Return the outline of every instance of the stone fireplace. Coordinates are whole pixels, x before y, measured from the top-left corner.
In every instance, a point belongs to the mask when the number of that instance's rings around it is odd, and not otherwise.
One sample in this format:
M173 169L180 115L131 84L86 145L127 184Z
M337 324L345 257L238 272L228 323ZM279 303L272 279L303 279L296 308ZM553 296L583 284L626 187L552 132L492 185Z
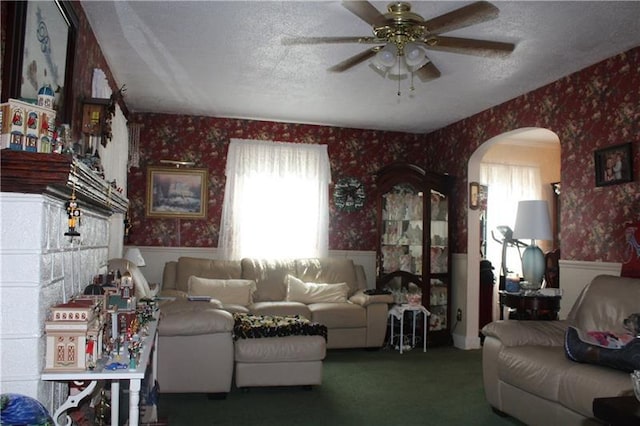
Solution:
M122 250L123 213L128 201L123 196L114 204L110 196L101 201L96 197L79 197L78 202L82 212L78 229L80 236L72 238L64 235L68 228L68 219L65 203L68 198L68 184L66 179L61 188L42 190L35 193L7 192L4 175L0 197L0 365L0 393L16 393L30 396L42 402L51 414L67 398L68 390L66 383L40 381L40 377L45 361L45 341L44 324L51 306L68 300L73 296L81 293L92 281L93 276L106 270L109 258L120 257ZM5 163L6 153L2 152L3 173L10 173Z

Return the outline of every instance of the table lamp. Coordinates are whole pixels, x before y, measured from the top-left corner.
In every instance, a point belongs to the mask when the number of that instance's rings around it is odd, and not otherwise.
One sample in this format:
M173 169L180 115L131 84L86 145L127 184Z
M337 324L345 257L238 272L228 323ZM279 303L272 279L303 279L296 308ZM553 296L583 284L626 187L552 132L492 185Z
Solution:
M141 267L146 265L145 261L139 249L137 248L128 248L125 253L124 258L125 259L132 264L136 266Z
M541 200L525 200L519 202L513 234L513 238L518 239L531 239L531 244L524 251L522 257L523 278L528 282L527 287L532 290L536 290L541 287L545 269L544 255L540 248L536 245L536 240L548 240L552 239L552 234L547 201Z

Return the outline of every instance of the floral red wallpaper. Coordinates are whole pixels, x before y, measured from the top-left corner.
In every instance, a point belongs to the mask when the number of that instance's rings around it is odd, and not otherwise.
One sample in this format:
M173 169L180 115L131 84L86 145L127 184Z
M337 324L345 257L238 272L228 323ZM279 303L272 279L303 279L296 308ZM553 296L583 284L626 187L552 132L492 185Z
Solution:
M328 145L334 181L343 176L356 176L365 182L368 199L363 210L352 213L339 212L331 206L330 249L376 250L375 225L374 172L391 161L409 160L434 172L450 174L457 177L454 253L466 253L466 233L467 163L474 150L485 141L501 133L524 127L544 127L558 134L561 144L562 191L561 198L561 249L563 259L619 262L623 247L623 223L637 218L640 201L638 182L595 188L593 150L625 142L633 142L634 170L639 170L640 112L640 48L636 48L510 101L427 135L418 135L318 126L203 117L145 114L134 114L132 121L141 123L141 168L130 170L128 191L131 203L132 232L129 245L216 247L223 195L226 148L230 138L260 139L304 143L324 143ZM209 213L207 220L148 219L144 217L147 165L158 166L161 159L189 160L210 170Z
M446 170L460 178L457 182L457 206L465 206L467 182L466 173L468 160L477 147L485 141L504 132L526 127L542 127L552 130L559 136L561 149L561 250L563 259L572 260L621 262L624 247L624 223L640 219L640 186L637 181L640 164L640 48L635 48L491 109L482 112L426 136L432 154L427 165L436 170ZM632 143L634 182L595 188L594 150L623 143ZM456 221L457 225L455 252L466 252L466 209L458 208Z
M232 119L155 114L136 114L131 117L131 121L142 124L140 135L140 167L131 169L128 176L128 195L130 200L131 232L128 244L151 246L179 246L206 247L217 246L225 183L224 173L228 146L230 138L267 140L328 145L333 182L342 177L355 176L362 180L366 189L365 209L355 212L340 212L330 203L330 248L349 250L376 250L376 233L374 187L374 173L383 166L393 161L407 161L425 158L424 136L420 135L295 124L279 123ZM147 166L161 166L162 159L193 161L196 167L208 168L209 174L209 193L208 216L206 220L160 219L145 217Z
M554 131L560 137L562 178L561 211L561 240L562 258L572 260L621 262L624 245L623 223L640 219L640 188L637 179L640 161L640 46L531 92L427 135L420 135L318 126L190 116L149 114L131 114L129 120L142 125L140 167L130 169L128 187L131 209L132 232L127 243L132 245L209 247L217 245L223 195L226 148L230 138L260 139L304 143L328 144L334 181L341 177L354 176L365 182L367 199L363 210L351 213L337 211L331 206L330 249L375 250L375 227L374 172L392 161L410 161L435 172L448 173L456 177L455 228L454 253L466 253L467 162L474 151L485 141L501 133L524 127L543 127ZM209 204L207 220L150 219L145 217L146 183L146 166L159 166L161 159L189 160L209 169ZM120 86L114 80L78 1L74 0L73 5L78 14L79 26L74 73L74 130L77 135L81 119L81 98L90 97L93 68L105 70L114 91ZM595 188L593 150L626 142L633 143L634 182ZM2 53L4 57L6 13L2 13ZM2 11L6 11L6 2L1 2Z

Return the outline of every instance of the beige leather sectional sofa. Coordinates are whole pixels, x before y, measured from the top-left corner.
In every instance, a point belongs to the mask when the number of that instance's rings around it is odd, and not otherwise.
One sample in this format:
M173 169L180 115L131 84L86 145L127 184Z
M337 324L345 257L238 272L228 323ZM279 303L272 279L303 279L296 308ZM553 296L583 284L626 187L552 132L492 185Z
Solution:
M164 269L161 296L176 298L161 305L162 318L159 326L158 377L161 392L190 392L225 393L231 389L234 358L234 344L232 336L234 312L268 315L297 315L325 325L328 330L326 348L377 348L383 345L386 331L388 304L393 302L392 295L368 295L363 292L367 287L363 268L344 258L324 258L285 260L244 259L237 261L182 257L177 261L167 262ZM212 302L188 301L187 295L212 296Z
M626 278L603 275L595 278L585 288L571 310L566 320L552 321L497 321L486 325L482 330L485 337L483 348L483 375L486 398L494 409L512 416L529 425L577 425L600 424L593 416L592 405L594 398L633 394L629 372L592 364L574 362L566 357L564 347L566 330L571 325L583 331L609 331L620 334L624 333L623 320L633 313L640 312L640 279Z

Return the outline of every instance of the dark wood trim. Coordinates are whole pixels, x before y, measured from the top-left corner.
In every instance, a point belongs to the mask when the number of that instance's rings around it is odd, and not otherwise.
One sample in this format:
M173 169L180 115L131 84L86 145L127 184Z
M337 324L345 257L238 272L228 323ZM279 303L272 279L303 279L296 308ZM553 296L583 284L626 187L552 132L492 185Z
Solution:
M128 200L108 183L85 165L69 155L30 152L5 149L0 151L0 165L2 172L0 176L0 187L3 192L46 194L66 201L73 190L79 200L96 208L108 214L126 212L128 208Z
M9 1L7 5L7 13L6 22L13 24L8 26L9 30L6 35L5 56L3 66L2 94L0 102L7 102L9 98L19 99L21 86L21 72L23 65L23 57L28 1ZM57 123L71 123L74 102L73 95L74 60L79 21L74 8L68 0L54 0L64 18L69 25L69 31L67 45L63 101L62 109L57 112Z
M7 26L5 49L5 55L3 65L2 95L0 99L0 102L7 102L9 98L14 97L20 92L20 71L22 68L24 44L24 37L26 22L27 2L23 1L11 1L6 4L7 10L6 23L14 23Z

